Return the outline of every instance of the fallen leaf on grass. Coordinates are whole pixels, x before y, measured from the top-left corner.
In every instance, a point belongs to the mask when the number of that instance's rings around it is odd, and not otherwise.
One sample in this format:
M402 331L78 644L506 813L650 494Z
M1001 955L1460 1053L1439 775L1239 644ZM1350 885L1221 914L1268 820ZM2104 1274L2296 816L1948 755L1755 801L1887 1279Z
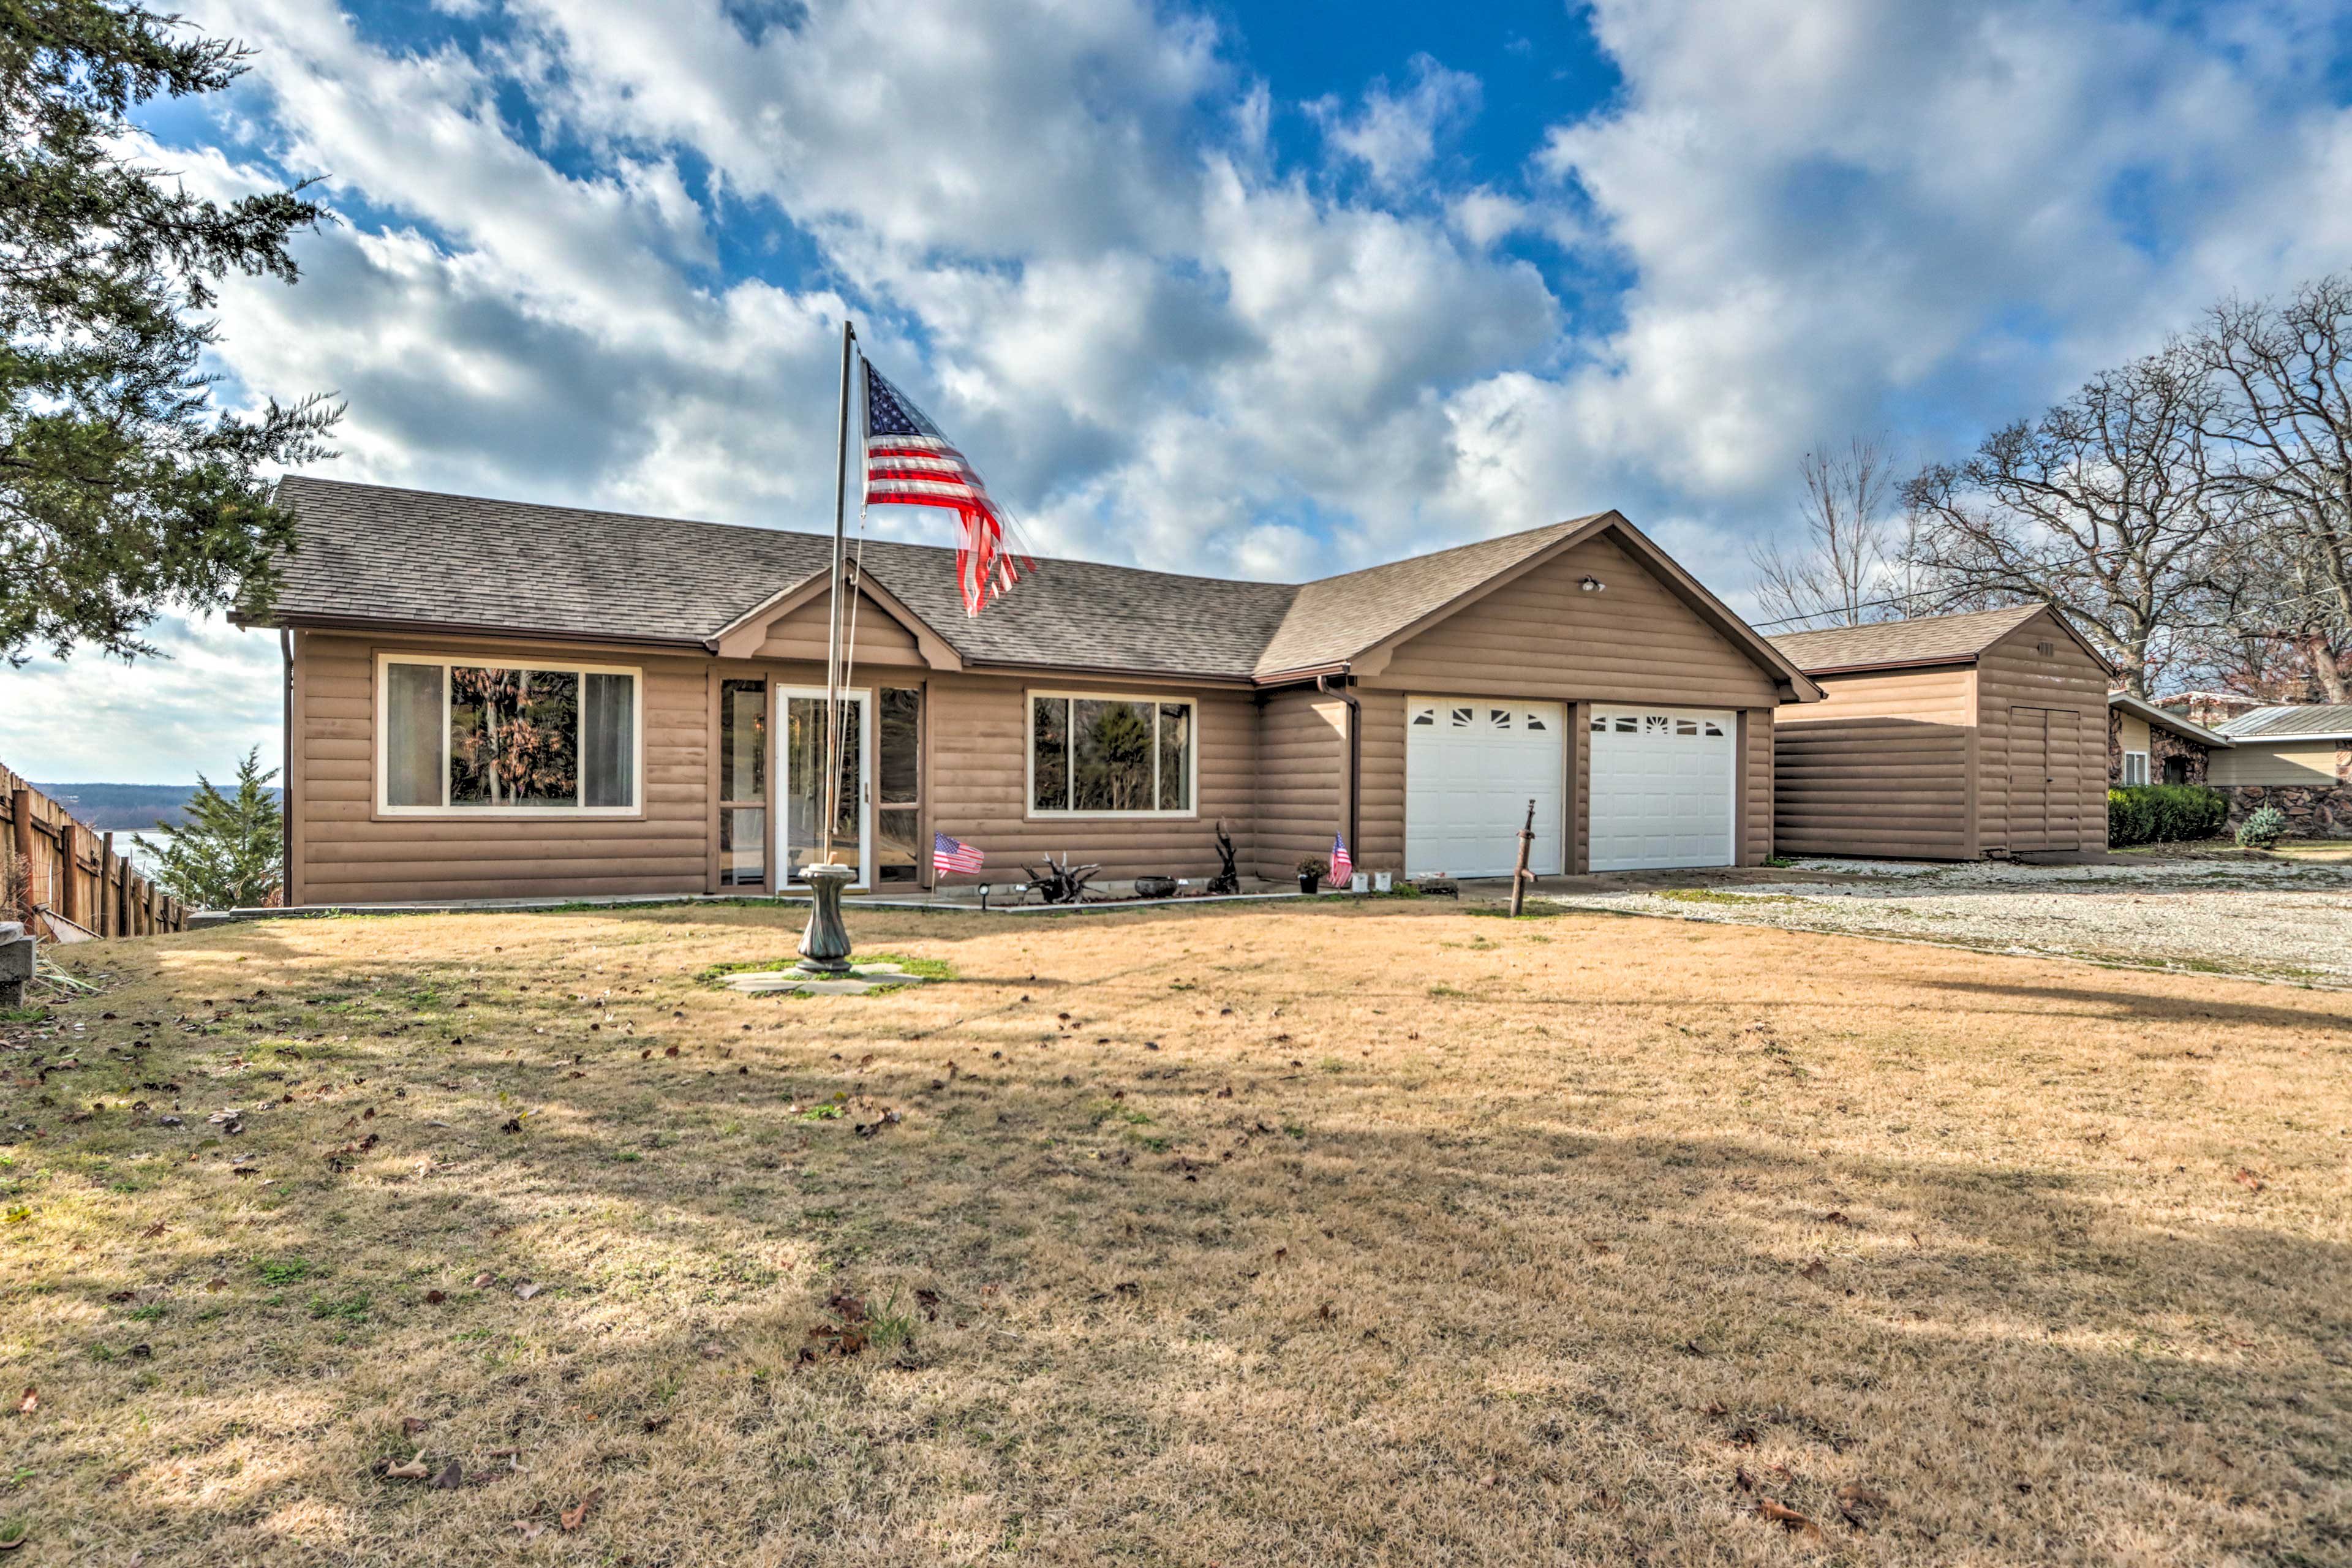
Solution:
M1818 1542L1825 1539L1819 1526L1807 1515L1785 1506L1768 1497L1759 1497L1759 1513L1763 1519L1781 1524L1787 1531L1810 1542Z
M1888 1501L1882 1494L1855 1483L1848 1483L1838 1489L1835 1494L1841 1513L1855 1530L1867 1530L1873 1522L1888 1509Z
M2259 1192L2264 1189L2265 1184L2250 1169L2242 1167L2234 1173L2233 1180L2252 1192Z
M604 1496L603 1489L599 1488L590 1491L572 1508L562 1510L560 1516L561 1528L567 1532L577 1531L585 1521L592 1509Z
M151 1239L158 1237L166 1233L168 1226L164 1222L158 1221L142 1232L142 1238Z
M533 1542L544 1533L547 1527L544 1523L532 1521L513 1521L512 1527L517 1530L524 1542Z
M425 1479L431 1474L420 1457L404 1464L385 1468L383 1473L386 1479Z
M430 1484L436 1489L456 1489L463 1485L465 1478L463 1468L457 1459L452 1458L441 1471L433 1477Z
M521 1300L530 1300L543 1288L536 1282L526 1282L515 1288L515 1293Z
M403 1417L403 1429L404 1434L412 1436L423 1432L429 1426L429 1422L423 1418L413 1416Z
M26 1415L33 1415L37 1408L39 1402L37 1389L29 1386L25 1389L18 1405L18 1414Z
M437 1289L426 1291L424 1300L429 1304L443 1304L446 1300L446 1292Z

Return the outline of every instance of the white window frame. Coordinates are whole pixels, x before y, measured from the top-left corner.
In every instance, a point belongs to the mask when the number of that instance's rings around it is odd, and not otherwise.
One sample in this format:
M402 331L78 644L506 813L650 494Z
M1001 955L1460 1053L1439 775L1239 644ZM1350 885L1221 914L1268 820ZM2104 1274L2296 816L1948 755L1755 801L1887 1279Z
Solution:
M2150 783L2150 754L2147 751L2123 751L2119 783L2125 787L2144 786ZM2134 762L2137 763L2137 778L2134 777Z
M1198 698L1179 695L1056 689L1028 689L1024 692L1024 820L1198 820L1200 814L1199 772L1201 745L1201 707ZM1152 774L1155 801L1159 791L1160 704L1181 705L1190 710L1191 742L1187 756L1189 807L1184 809L1111 810L1042 809L1035 805L1035 760L1034 702L1040 699L1100 700L1150 704L1153 709L1154 752ZM1074 792L1075 727L1066 727L1066 774L1071 775Z
M447 820L517 820L642 819L645 815L645 677L641 668L504 657L497 654L459 654L378 650L375 659L374 700L374 808L379 816L435 818ZM548 673L624 675L632 677L632 805L627 806L453 805L449 802L448 760L450 705L449 670L453 666ZM440 667L442 673L441 805L394 805L388 802L388 667L398 664Z

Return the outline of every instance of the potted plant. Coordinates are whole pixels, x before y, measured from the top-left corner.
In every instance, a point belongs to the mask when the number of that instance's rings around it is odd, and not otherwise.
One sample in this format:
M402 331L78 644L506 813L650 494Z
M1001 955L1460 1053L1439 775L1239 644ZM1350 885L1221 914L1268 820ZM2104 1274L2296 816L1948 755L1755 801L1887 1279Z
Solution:
M1305 894L1316 894L1321 881L1329 872L1328 861L1319 857L1307 857L1297 864L1299 890Z

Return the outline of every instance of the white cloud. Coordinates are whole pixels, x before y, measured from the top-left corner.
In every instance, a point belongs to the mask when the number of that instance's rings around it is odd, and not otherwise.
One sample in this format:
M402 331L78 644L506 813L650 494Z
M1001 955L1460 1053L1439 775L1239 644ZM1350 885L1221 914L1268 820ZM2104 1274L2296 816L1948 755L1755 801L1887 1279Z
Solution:
M1482 94L1479 80L1469 74L1449 69L1424 53L1412 60L1412 82L1402 94L1393 93L1384 77L1369 87L1354 112L1345 110L1337 98L1325 97L1307 106L1338 156L1361 163L1376 184L1396 191L1422 179L1435 159L1443 134L1475 115Z
M823 1L751 26L717 1L541 0L489 17L498 42L476 52L382 47L326 0L208 0L198 20L260 49L238 120L278 168L240 167L203 148L172 157L215 187L320 173L352 223L304 243L300 286L239 280L226 294L223 363L253 395L338 388L352 403L335 474L751 522L819 526L830 503L835 333L852 310L878 361L960 438L1047 550L1178 569L1297 577L1615 504L1736 597L1743 536L1772 526L1793 500L1796 457L1815 440L1885 427L1923 456L2051 398L2234 289L2260 292L2352 261L2352 125L2329 82L2344 48L2327 7L2260 5L2148 16L2116 5L1888 7L1858 0L1599 0L1590 16L1623 83L1601 110L1552 126L1517 177L1454 157L1479 106L1479 83L1424 58L1406 82L1309 106L1328 166L1286 167L1271 129L1283 109L1208 19L1140 0L998 5L983 28L950 0ZM19 701L0 716L0 757L71 734ZM163 710L190 700L185 675L163 665L113 682ZM764 279L740 261L743 230L768 228L784 257ZM150 729L216 769L230 752L161 721ZM45 673L11 690L81 693ZM923 532L929 518L879 520L887 532ZM189 668L217 656L198 634Z

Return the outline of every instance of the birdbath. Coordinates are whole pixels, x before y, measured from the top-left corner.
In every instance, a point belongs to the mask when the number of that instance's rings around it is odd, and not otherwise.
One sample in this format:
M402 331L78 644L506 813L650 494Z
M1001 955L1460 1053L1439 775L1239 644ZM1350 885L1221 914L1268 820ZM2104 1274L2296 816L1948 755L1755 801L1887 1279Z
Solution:
M842 889L856 874L851 867L835 864L822 864L806 867L802 873L810 885L813 900L812 915L797 950L802 957L797 968L804 973L831 976L848 973L852 943L843 921L840 904Z

